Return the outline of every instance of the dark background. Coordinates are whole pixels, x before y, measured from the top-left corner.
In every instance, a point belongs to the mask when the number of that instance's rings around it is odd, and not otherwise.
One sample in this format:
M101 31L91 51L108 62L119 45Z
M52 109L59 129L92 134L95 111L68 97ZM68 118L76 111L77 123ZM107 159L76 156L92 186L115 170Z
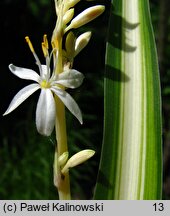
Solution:
M0 113L0 199L57 199L58 197L55 187L53 185L53 159L55 140L54 134L47 138L40 136L37 132L35 126L35 111L39 93L38 91L28 99L12 113L4 117L1 116L5 111L14 95L29 82L19 79L10 73L8 66L11 62L18 66L31 68L37 70L34 59L25 41L25 36L29 36L40 59L44 61L41 49L41 45L43 34L48 34L49 42L55 25L56 19L53 0L0 0L0 49L1 53L0 57L0 96L1 100ZM75 33L79 33L90 30L94 33L88 46L76 58L74 64L74 68L80 71L86 76L83 85L78 89L69 92L77 101L83 113L84 124L81 126L67 111L67 125L69 150L71 155L82 149L91 148L96 151L96 155L91 160L71 171L71 184L73 199L91 199L97 174L99 160L102 141L103 119L103 85L104 63L106 35L110 3L108 0L103 0L91 2L82 1L76 5L76 14L89 6L95 5L99 3L106 5L106 10L104 14L94 21L86 25ZM163 199L170 199L170 171L169 167L170 161L170 60L170 20L169 16L170 6L168 0L150 0L152 20L154 28L160 65L160 70L162 93L162 98L164 154L164 174Z

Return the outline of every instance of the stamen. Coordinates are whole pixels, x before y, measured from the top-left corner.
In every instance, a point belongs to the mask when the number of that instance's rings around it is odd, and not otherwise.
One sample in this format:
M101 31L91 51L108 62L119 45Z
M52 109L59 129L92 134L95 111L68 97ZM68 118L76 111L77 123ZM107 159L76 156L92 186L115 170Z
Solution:
M47 36L48 35L44 34L43 39L42 46L42 50L45 57L47 57L49 55L48 50L49 48Z
M42 67L39 59L36 53L35 52L35 51L31 42L28 36L26 36L25 39L28 44L28 45L30 49L33 54L34 57L36 61L37 66L38 65L40 73L40 76L42 76Z
M42 43L42 50L45 57L49 56L48 55L48 50L45 43L43 41Z
M48 35L44 34L43 39L43 41L47 49L49 49L48 41L47 36Z
M28 44L29 47L32 53L35 53L33 46L28 36L26 36L25 39Z

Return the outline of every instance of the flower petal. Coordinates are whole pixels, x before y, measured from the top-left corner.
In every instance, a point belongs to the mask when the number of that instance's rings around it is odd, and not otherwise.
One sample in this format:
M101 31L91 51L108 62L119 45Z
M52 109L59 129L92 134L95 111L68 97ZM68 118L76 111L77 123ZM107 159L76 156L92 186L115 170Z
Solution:
M36 113L36 126L39 133L46 136L50 136L53 130L55 122L55 118L56 112L55 102L51 91L49 90L51 89L42 89L40 94L37 106Z
M37 84L31 84L27 86L22 89L15 95L10 104L8 108L4 114L2 115L6 115L13 111L15 109L23 102L31 95L37 90L41 87Z
M12 64L10 64L9 67L10 70L13 74L22 79L31 80L38 82L39 82L40 76L34 71L30 69L19 67L17 67Z
M83 123L82 116L81 112L77 104L73 98L66 92L60 89L58 89L54 87L51 88L51 89L61 100L73 115L78 119L81 124Z
M71 70L65 71L62 73L58 75L58 80L54 82L56 84L60 84L66 87L71 88L75 88L79 87L82 83L84 78L84 75L76 70L72 69Z

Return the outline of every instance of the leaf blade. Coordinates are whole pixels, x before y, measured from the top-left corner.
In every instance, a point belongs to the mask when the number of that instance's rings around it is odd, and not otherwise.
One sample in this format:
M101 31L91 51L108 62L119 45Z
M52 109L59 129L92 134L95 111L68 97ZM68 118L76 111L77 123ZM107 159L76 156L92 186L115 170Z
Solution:
M106 58L105 87L105 99L104 104L105 108L103 146L99 174L95 192L95 199L151 199L161 199L162 172L162 155L161 132L161 107L160 90L159 75L156 50L149 10L148 0L139 1L133 0L128 1L123 0L120 1L116 0L112 2L112 9L110 19L109 33Z

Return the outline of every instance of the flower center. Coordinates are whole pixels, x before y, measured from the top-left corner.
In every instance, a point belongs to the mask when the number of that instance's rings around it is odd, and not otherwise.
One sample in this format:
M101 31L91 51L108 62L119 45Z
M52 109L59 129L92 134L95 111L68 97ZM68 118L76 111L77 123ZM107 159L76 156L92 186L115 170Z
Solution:
M48 82L45 80L43 80L40 84L42 88L50 88L51 87L50 82Z

